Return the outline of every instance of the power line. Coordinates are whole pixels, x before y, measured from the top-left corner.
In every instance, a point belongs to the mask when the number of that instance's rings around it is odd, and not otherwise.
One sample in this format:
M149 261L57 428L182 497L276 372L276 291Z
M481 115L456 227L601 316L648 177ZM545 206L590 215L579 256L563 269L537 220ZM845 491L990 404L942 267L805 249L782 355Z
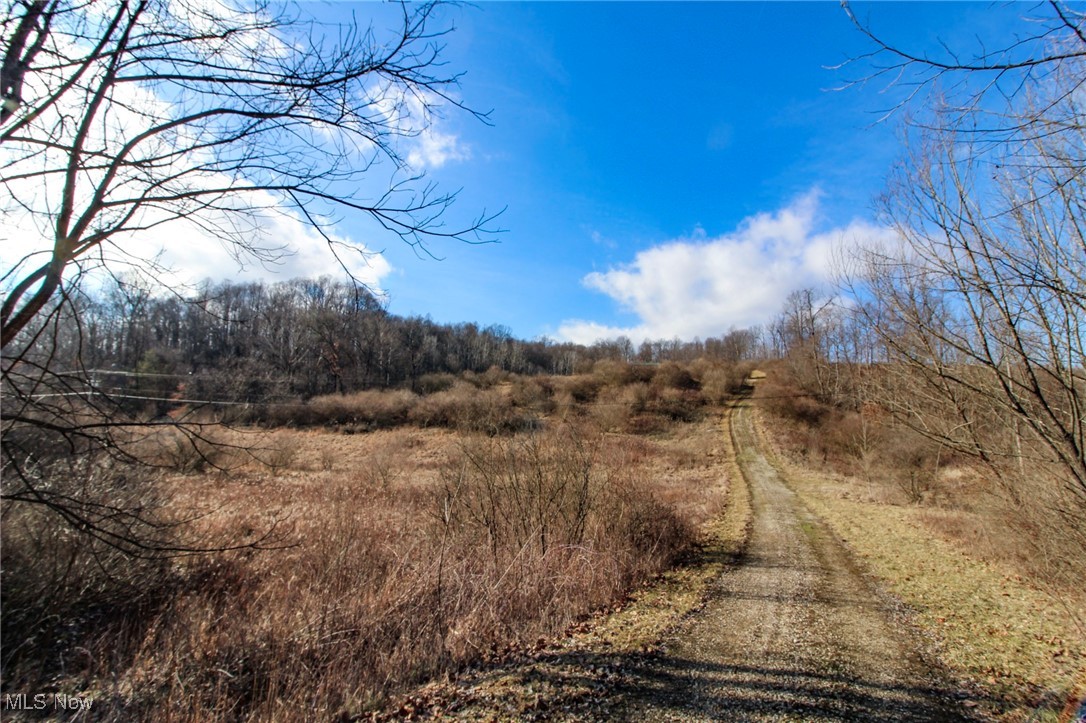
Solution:
M56 376L66 376L73 377L81 381L87 381L81 375L102 375L126 377L171 378L184 379L196 379L213 378L221 376L221 372L199 373L175 373L145 372L105 369L89 369L85 370L76 370L60 372L55 372ZM263 381L281 383L288 383L293 380L289 378L263 378L250 377L246 381Z
M203 400L176 398L153 397L140 395L120 394L89 390L85 392L53 393L30 396L30 400L38 400L59 397L78 397L83 398L93 395L97 395L113 399L121 399L147 401L167 402L179 404L191 404L225 406L292 406L298 402L255 402L233 401Z

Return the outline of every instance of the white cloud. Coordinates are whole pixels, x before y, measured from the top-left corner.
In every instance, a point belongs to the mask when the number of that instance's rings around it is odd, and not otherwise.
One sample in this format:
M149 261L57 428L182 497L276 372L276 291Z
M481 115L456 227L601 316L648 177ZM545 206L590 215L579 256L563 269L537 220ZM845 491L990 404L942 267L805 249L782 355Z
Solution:
M330 230L332 244L280 198L262 190L246 194L216 200L217 205L244 211L240 214L204 208L143 230L118 234L80 258L90 266L101 262L117 273L141 265L169 287L185 287L207 278L247 280L342 275L344 269L379 293L382 279L393 270L386 259L365 246ZM57 200L61 196L63 176L55 171L66 167L68 159L61 149L43 151L31 146L15 151L5 164L5 178L0 179L0 240L4 256L0 260L0 278L16 267L23 272L46 261L53 247ZM148 128L171 120L178 113L173 102L138 82L114 86L108 112L97 117L87 145L113 152L128 138ZM156 160L159 177L180 179L175 189L242 187L246 182L212 170L200 172L192 170L215 165L212 152L195 150L166 164ZM224 23L242 27L254 18L250 12L227 10L220 0L201 0L167 9L181 25L209 32ZM280 38L262 30L252 30L215 49L223 62L242 62L243 56L228 55L229 50L275 57L289 50ZM43 134L54 132L64 117L80 117L86 105L86 92L76 88L35 119ZM113 182L107 200L138 195L146 183L141 169L123 169ZM66 79L61 74L42 71L27 76L26 98L46 97ZM80 173L73 199L77 212L87 206L105 172L100 168ZM61 57L81 58L89 48L63 34L50 34L51 51ZM130 226L148 226L167 217L163 209L150 209L130 220ZM431 155L442 153L449 159L461 152L454 138L440 140ZM191 129L180 128L172 147L183 148L195 141ZM172 150L168 135L149 148L148 157ZM94 15L97 5L89 8L88 22L108 23L109 17ZM19 278L18 272L3 280L5 290ZM103 226L117 217L102 213Z
M462 161L471 159L471 148L455 134L447 131L442 117L438 111L446 101L434 93L415 89L407 90L391 84L371 88L368 102L371 107L383 116L383 124L401 136L400 140L406 153L405 163L413 171L418 172L439 168L451 161Z
M263 210L246 219L245 238L255 247L251 253L209 232L205 226L186 219L178 219L149 230L114 235L92 258L102 261L115 272L143 268L165 285L180 291L205 279L248 281L263 280L267 281L326 275L343 277L345 269L374 292L382 293L384 279L394 270L386 258L365 245L333 232L328 235L336 249L315 229L290 210L268 201ZM0 276L15 267L23 256L36 254L33 267L45 262L51 247L50 236L38 225L43 219L24 213L9 213L5 214L1 238L4 252L0 267Z
M301 277L342 276L345 269L375 292L382 291L382 281L393 269L382 255L368 250L366 246L337 234L330 234L336 253L317 230L283 207L270 205L249 222L252 241L257 248L256 253L249 253L232 243L215 237L193 223L177 220L150 234L142 233L115 240L114 244L126 256L147 256L145 249L159 255L159 263L168 270L158 276L169 285L190 285L208 278L216 280L229 279L241 281L282 280Z
M450 161L461 161L470 159L470 149L460 141L456 135L438 131L432 120L430 126L423 130L414 141L414 146L410 151L407 158L408 165L417 170L440 168Z
M831 280L833 252L839 245L867 239L889 237L890 230L856 219L846 226L817 231L819 193L813 190L775 213L761 213L744 220L735 231L711 239L697 233L693 237L671 241L639 252L631 263L602 272L592 272L583 279L588 288L602 292L639 317L640 323L629 327L606 326L589 320L568 320L559 327L559 338L582 343L624 335L636 340L719 336L730 328L768 323L780 310L787 295L796 289L827 284Z

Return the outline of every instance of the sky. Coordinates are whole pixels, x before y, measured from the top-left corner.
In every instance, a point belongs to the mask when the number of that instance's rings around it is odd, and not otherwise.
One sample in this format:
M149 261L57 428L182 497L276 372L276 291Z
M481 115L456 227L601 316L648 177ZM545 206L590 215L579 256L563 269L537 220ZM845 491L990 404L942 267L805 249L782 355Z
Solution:
M876 222L872 203L898 153L896 122L877 122L894 96L881 85L838 90L863 73L862 68L831 69L871 49L837 2L561 3L484 3L457 13L447 55L452 66L464 70L461 92L471 106L491 111L492 128L456 119L448 123L462 156L430 171L441 182L463 190L459 204L466 209L506 207L497 245L434 249L443 261L418 260L391 246L383 247L392 269L382 280L393 312L508 326L517 336L590 342L623 334L634 338L702 338L773 319L790 291L807 286L828 287L836 243L886 233ZM975 28L987 5L879 4L854 5L856 14L913 46L927 47L941 38Z
M622 334L634 340L706 337L773 320L789 292L804 287L831 289L835 254L850 243L887 237L873 207L899 154L900 115L882 118L906 90L879 81L849 86L870 70L864 63L840 65L872 49L837 2L485 2L441 9L437 25L451 27L442 54L446 72L463 74L456 96L469 107L490 113L488 123L450 108L402 149L412 170L421 172L441 190L460 194L447 219L451 225L503 208L492 244L434 243L423 254L346 213L335 227L335 237L368 251L366 262L351 262L360 277L384 293L391 313L506 327L515 336L587 343ZM262 229L266 238L293 251L274 265L239 261L213 242L195 243L193 229L178 228L138 242L149 257L165 245L163 261L184 278L279 279L324 273L343 276L317 236L289 214L269 212ZM921 53L1011 31L1031 6L975 3L852 3L854 14L888 39ZM353 16L381 27L392 20L386 6L344 1L303 6L329 23Z

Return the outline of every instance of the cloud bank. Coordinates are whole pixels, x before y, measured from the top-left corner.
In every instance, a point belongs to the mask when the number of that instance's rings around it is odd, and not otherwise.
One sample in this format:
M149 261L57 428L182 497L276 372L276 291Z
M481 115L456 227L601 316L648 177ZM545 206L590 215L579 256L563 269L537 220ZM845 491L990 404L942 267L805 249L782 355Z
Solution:
M382 281L394 270L386 258L363 243L330 230L326 239L311 225L269 193L259 192L255 209L234 219L223 213L204 213L200 218L176 219L151 229L117 233L78 262L95 277L101 275L92 269L103 266L115 273L135 272L145 274L179 292L204 280L271 281L326 275L342 277L345 270L377 294L383 291ZM4 288L49 258L52 218L4 209L5 222L0 237L5 252L0 264L0 276L18 268L22 270L5 279Z
M640 319L638 324L628 327L610 326L587 320L566 320L556 334L562 339L585 344L622 335L635 340L720 336L732 327L740 328L768 322L778 314L787 295L796 289L826 284L830 280L833 252L839 245L892 236L889 230L858 219L845 226L818 231L819 192L811 191L775 213L762 213L746 218L735 231L710 239L696 233L693 237L674 240L639 252L631 263L610 270L588 274L582 281L587 288L604 293Z
M248 219L247 239L255 248L255 253L245 251L232 242L215 237L202 225L181 220L162 226L152 240L143 234L133 234L117 239L114 243L122 252L121 257L147 257L145 249L157 254L157 263L168 270L159 277L170 285L189 285L204 279L246 281L275 281L301 277L314 278L323 275L342 277L345 270L375 292L381 293L383 280L393 269L385 257L368 249L366 245L333 232L329 233L332 244L292 210L280 205L269 194L265 208Z

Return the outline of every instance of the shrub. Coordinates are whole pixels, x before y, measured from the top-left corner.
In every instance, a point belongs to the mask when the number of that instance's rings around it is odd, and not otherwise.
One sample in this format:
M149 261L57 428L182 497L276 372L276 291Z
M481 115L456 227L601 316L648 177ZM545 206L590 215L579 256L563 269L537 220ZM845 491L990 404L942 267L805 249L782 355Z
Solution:
M703 400L699 392L693 391L685 391L674 388L664 388L655 399L648 403L648 409L655 413L675 421L692 422L700 418Z
M71 523L42 504L4 505L0 525L3 552L2 623L4 685L23 690L57 690L55 671L67 670L70 675L89 676L116 659L124 660L141 638L138 632L118 639L109 654L111 659L102 661L78 654L77 641L106 637L116 622L147 621L155 608L167 600L177 579L170 564L153 549L183 544L179 522L169 511L169 499L159 473L146 467L122 464L101 456L86 456L43 469L35 485L49 497L62 500L68 511L96 525L99 535L77 533ZM149 547L143 548L120 540L124 537ZM111 535L116 545L105 544Z
M722 367L714 367L704 372L701 383L702 392L707 400L713 403L723 403L732 395L732 375L729 369Z
M615 360L604 359L598 361L593 365L592 376L598 380L602 386L620 387L628 383L629 379L628 373L629 365Z
M512 377L511 373L506 371L495 365L493 365L482 373L478 373L468 370L463 372L461 376L464 381L480 389L489 389L508 381Z
M267 466L273 473L277 473L290 467L300 452L300 443L295 435L279 433L271 436L263 441L260 446L252 450L252 454L263 464Z
M665 420L659 416L651 414L638 414L630 417L626 425L626 431L631 434L642 435L648 435L661 432L667 428L667 424Z
M630 363L627 368L627 375L628 383L632 384L643 383L647 384L651 382L656 373L656 365L647 363Z
M631 408L626 401L625 389L608 386L604 388L599 394L595 403L591 408L591 416L603 431L620 431L624 429L632 412Z
M659 566L672 564L690 545L695 535L690 525L676 515L674 509L658 501L650 494L646 494L642 485L628 482L626 487L620 484L609 490L611 496L600 506L606 510L605 517L610 533L627 544L639 556L656 557Z
M514 406L544 414L552 413L556 407L556 403L554 399L554 385L548 377L527 377L521 376L514 380L510 393L510 398Z
M363 430L369 430L395 427L408 421L408 416L418 397L412 392L405 390L368 390L345 395L329 395L313 398L308 404L308 413L304 416L310 424L339 425L350 425Z
M139 450L137 454L142 460L154 466L160 466L185 474L197 473L212 469L224 469L233 466L238 448L227 441L220 428L214 425L181 425L166 427L135 441L135 448Z
M759 395L771 412L790 421L799 422L809 426L817 426L830 411L830 407L805 394L797 387L773 381L766 381L759 385Z
M892 471L892 478L909 503L918 504L924 501L933 490L939 463L939 449L935 444L916 433L906 429L898 429L887 444L883 448L884 459L890 464Z
M653 393L649 385L643 382L633 382L622 390L621 401L628 406L630 413L634 415L640 414L644 412L653 395Z
M272 427L303 426L312 426L327 423L318 417L317 412L309 405L301 401L295 401L252 406L246 416L248 421Z
M552 431L504 440L481 440L462 446L462 456L444 472L446 522L457 534L473 536L491 557L495 570L500 570L519 558L569 554L573 550L583 551L586 547L610 555L628 556L636 569L643 565L655 568L673 561L695 538L691 528L678 519L673 509L659 503L642 483L622 469L603 469L599 464L599 444L576 426L564 425ZM644 572L626 572L634 577Z
M661 364L657 367L651 384L658 389L697 390L700 386L688 370L674 362L669 361Z
M416 425L423 427L439 427L454 428L458 426L462 417L468 412L472 398L480 393L477 389L469 385L461 383L448 390L434 393L418 400L409 413L409 420Z
M722 403L743 390L751 367L749 363L742 364L715 364L704 371L701 380L701 389L706 399L714 403Z
M577 375L561 380L563 390L568 393L574 402L585 404L594 401L603 385L603 383L601 379L592 375Z
M512 376L511 373L496 365L491 365L480 377L483 388L492 388L509 381Z
M442 391L446 391L454 386L457 380L455 375L448 373L428 373L419 377L415 380L413 385L414 391L421 395L427 395Z
M497 389L479 390L463 383L447 391L441 392L419 399L408 415L411 422L423 427L442 427L484 432L492 434L507 433L533 426L534 417L517 412L513 407L512 396Z

